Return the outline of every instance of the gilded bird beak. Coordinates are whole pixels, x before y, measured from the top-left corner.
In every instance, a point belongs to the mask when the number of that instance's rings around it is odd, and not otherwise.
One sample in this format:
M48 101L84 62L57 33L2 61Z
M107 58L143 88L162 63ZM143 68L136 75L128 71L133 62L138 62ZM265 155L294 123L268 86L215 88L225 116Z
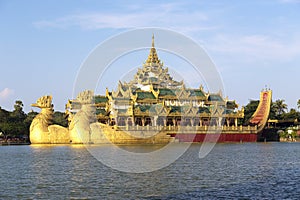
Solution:
M30 105L33 107L41 107L36 103L34 103Z

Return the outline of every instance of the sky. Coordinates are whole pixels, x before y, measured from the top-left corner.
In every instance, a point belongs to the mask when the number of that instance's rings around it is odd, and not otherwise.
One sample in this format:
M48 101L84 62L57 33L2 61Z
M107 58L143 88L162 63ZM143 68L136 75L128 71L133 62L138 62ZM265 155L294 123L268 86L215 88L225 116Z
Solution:
M55 110L64 111L65 103L73 97L73 87L81 65L94 49L109 38L130 30L149 27L153 27L171 30L182 34L194 40L205 50L215 65L223 81L225 95L234 100L241 106L246 105L250 99L259 99L259 92L266 87L273 90L273 100L284 99L289 108L297 108L297 99L300 99L299 86L300 64L300 0L253 0L249 1L229 0L218 0L210 1L206 0L182 1L177 0L167 1L93 1L85 0L47 1L29 0L25 1L7 0L0 0L0 75L0 107L12 111L15 100L23 100L24 110L28 112L32 109L30 104L35 102L40 96L51 94ZM173 57L158 51L159 58L168 65ZM136 55L136 62L142 63L147 57L148 51ZM105 88L114 89L115 85L103 82L99 88L104 88L100 92L105 91ZM115 76L113 70L109 75L116 84L121 77ZM192 86L199 85L199 81L192 78L188 80ZM179 68L173 70L183 74L188 72ZM148 43L151 45L151 35ZM159 34L154 36L159 39ZM160 43L155 43L158 48Z

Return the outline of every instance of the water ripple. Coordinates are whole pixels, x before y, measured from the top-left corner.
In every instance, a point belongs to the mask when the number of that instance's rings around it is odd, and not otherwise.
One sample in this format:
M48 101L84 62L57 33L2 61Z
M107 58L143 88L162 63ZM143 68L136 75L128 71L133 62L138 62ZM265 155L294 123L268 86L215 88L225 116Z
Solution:
M134 174L119 172L104 166L93 157L89 153L84 147L76 146L0 146L0 199L132 199L214 199L218 198L251 199L300 199L300 189L298 185L300 181L300 143L269 143L265 144L255 143L248 144L218 144L208 156L203 159L198 159L199 144L192 145L190 149L174 163L163 169L154 172L141 174ZM135 148L143 148L142 145Z

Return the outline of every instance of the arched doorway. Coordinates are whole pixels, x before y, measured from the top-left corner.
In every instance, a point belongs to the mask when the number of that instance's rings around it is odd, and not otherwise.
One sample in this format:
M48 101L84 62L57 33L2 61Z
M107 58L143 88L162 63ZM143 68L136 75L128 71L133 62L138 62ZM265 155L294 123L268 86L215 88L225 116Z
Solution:
M185 121L184 125L187 126L191 126L192 125L191 120L190 118L186 118Z
M125 126L125 118L124 117L120 117L118 121L118 126Z
M194 121L193 126L200 126L200 122L199 118L195 118Z
M133 118L129 117L127 119L127 124L128 126L132 126L133 125L132 120L132 119Z
M166 126L174 126L173 119L169 117L168 116Z
M143 126L142 125L142 119L140 117L136 117L135 120L135 125Z
M146 117L145 120L145 126L149 126L147 125L152 126L152 121L150 117Z

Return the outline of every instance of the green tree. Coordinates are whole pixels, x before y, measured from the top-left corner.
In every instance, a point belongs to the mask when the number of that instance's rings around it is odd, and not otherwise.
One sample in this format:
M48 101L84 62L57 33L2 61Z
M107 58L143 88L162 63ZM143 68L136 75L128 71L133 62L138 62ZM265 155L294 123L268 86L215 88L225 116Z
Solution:
M9 118L9 112L4 109L3 110L0 106L0 123L7 122Z
M23 106L24 106L21 100L16 100L15 102L14 109L20 112L24 111L23 110Z
M5 135L15 137L20 137L29 133L28 132L26 125L24 124L24 120L25 120L27 116L23 110L23 105L22 101L18 100L15 102L14 109L11 113L2 109L0 109L0 127L1 131L5 133Z
M297 109L291 108L289 112L282 114L282 119L287 120L296 120L297 118L297 121L300 117L300 113L295 110Z
M275 101L273 107L275 114L277 119L282 119L282 116L285 112L286 114L287 107L287 103L286 105L285 100L281 99L279 99Z
M244 124L248 123L250 119L256 110L258 106L259 102L259 100L251 100L244 108L244 115L243 124Z
M277 111L277 109L274 102L272 100L270 108L269 119L277 119L276 113Z
M297 103L298 111L300 108L300 99L298 99Z
M53 118L53 124L61 125L62 126L67 127L68 125L68 121L67 121L65 113L60 112L56 111L55 113L54 111Z
M9 115L10 113L4 109L3 110L0 106L0 133L1 131L4 135L5 137L10 131L10 127L8 127L9 123L8 125Z
M0 123L0 131L4 133L6 137L7 136L11 136L12 134L13 132L14 134L15 128L13 123L6 122L2 122L4 123Z
M23 110L23 105L22 101L18 100L16 101L15 102L14 109L10 114L10 121L13 122L17 123L19 122L23 122L25 120L26 116L25 112Z

